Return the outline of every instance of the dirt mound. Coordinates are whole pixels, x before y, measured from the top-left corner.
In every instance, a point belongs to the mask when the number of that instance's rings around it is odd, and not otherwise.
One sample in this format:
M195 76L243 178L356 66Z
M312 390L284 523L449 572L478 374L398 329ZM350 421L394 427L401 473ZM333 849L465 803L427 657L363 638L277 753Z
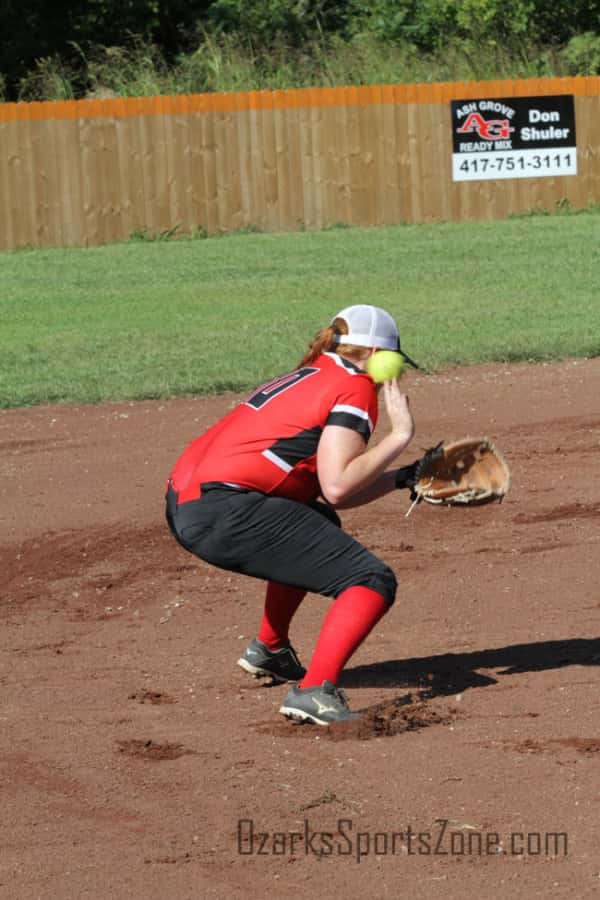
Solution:
M446 712L435 710L420 696L408 694L359 710L360 718L333 724L325 727L308 722L279 721L258 723L256 730L262 734L303 739L319 739L336 741L351 740L369 740L374 738L389 737L432 726L448 724L456 718L457 710L453 708Z
M366 740L379 737L389 737L435 725L448 724L457 716L455 708L445 714L433 709L423 700L409 695L381 703L362 711L359 719L334 724L328 730L328 737L334 741L351 739Z

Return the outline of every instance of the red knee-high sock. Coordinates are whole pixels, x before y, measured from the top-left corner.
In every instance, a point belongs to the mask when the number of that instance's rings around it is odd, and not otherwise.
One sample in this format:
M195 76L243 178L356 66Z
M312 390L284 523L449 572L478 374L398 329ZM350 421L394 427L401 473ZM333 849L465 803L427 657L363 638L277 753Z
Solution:
M330 608L324 620L313 656L306 674L300 683L301 688L320 686L325 679L336 683L343 667L374 626L387 611L388 605L384 597L374 590L361 586L354 586L341 593Z
M289 625L297 609L305 596L306 591L269 581L267 588L263 617L258 637L270 650L276 650L288 643L288 631Z

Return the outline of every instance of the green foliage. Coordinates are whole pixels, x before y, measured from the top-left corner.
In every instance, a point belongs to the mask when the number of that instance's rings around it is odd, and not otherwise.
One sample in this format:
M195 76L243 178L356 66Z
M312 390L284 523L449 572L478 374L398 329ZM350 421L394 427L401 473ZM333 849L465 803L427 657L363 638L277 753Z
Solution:
M572 37L562 52L561 56L571 75L600 75L600 35L592 32L586 32Z
M298 47L313 39L316 32L345 33L351 20L362 5L355 0L344 3L339 0L297 0L291 3L284 0L214 0L208 12L209 22L218 30L237 34L239 38L245 36L252 44L265 47L277 42L283 36L288 45Z
M182 92L221 92L259 89L265 86L264 75L251 47L240 43L232 36L227 34L215 35L206 33L201 42L194 51L188 54L182 54L177 58L174 70L174 77Z
M366 30L372 32L382 41L407 43L422 51L431 52L443 45L456 31L456 12L453 0L393 0L373 0L369 5L369 16L365 23Z
M63 99L107 92L138 95L328 84L576 74L594 74L600 71L600 0L403 0L191 0L53 0L0 0L0 30L4 38L0 69L0 99Z
M34 68L20 80L18 99L23 101L34 100L66 100L75 99L77 91L77 72L62 61L58 55L37 59Z
M482 40L485 44L503 42L510 47L516 39L526 36L531 42L548 46L566 42L574 35L587 30L598 33L600 25L600 6L596 0L559 0L550 4L545 0L372 0L370 6L373 16L379 24L378 34L383 39L406 38L414 40L421 48L431 50L444 44L448 39L460 38L472 41Z
M171 71L164 58L155 46L137 39L127 47L95 47L88 62L87 71L88 92L95 95L108 92L121 96L148 96L177 93L178 80L175 72Z
M114 0L53 0L52 4L44 0L0 0L0 32L2 36L2 56L0 64L11 94L16 98L21 83L26 80L24 91L28 97L30 91L28 73L33 73L32 84L36 77L44 87L48 82L49 61L60 60L60 65L77 72L78 77L69 79L79 96L85 88L84 80L85 62L81 49L85 52L98 42L106 45L122 43L127 35L137 34L147 40L151 38L158 25L158 12L159 0L129 0L125 3Z
M600 31L600 5L597 0L554 0L550 3L545 0L534 0L534 10L530 22L533 37L539 42L549 45L565 45L573 36L587 32L591 32L597 35Z
M155 45L135 41L128 47L98 47L93 50L83 72L70 69L57 57L40 60L33 72L21 81L19 99L68 99L74 97L142 96L325 86L539 77L556 75L581 74L581 64L572 62L570 56L549 50L542 53L526 45L510 50L504 44L491 42L482 54L480 43L455 38L435 52L420 51L410 42L383 42L370 32L362 32L347 40L337 36L320 35L300 50L279 43L268 51L254 50L251 46L239 44L233 34L207 35L193 52L178 55L170 64ZM597 65L588 53L589 66Z
M534 0L462 0L462 2L453 4L456 9L456 22L464 36L474 39L480 38L487 42L496 42L500 40L511 42L516 36L526 34L531 28L532 17L535 5Z

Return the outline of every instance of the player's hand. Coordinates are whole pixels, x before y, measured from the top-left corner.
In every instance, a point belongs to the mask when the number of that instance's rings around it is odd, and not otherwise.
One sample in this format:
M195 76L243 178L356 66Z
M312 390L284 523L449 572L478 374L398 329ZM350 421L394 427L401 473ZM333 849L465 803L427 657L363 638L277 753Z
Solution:
M405 440L410 440L414 434L415 428L414 421L409 406L409 397L401 391L398 378L383 383L384 399L388 415L390 420L392 432Z

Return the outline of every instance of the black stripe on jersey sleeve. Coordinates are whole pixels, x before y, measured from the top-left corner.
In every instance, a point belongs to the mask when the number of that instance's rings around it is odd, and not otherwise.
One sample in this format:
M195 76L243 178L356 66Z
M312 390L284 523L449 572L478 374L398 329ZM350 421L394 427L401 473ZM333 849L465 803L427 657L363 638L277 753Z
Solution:
M367 420L348 412L341 411L331 412L327 418L326 425L334 425L346 427L358 432L368 439L371 435L371 429Z
M352 374L364 374L364 370L362 369L350 360L332 351L325 351L324 355L329 357L339 366L345 369Z
M322 432L321 426L314 426L313 428L302 431L291 437L279 439L267 449L292 467L316 454L319 440Z

